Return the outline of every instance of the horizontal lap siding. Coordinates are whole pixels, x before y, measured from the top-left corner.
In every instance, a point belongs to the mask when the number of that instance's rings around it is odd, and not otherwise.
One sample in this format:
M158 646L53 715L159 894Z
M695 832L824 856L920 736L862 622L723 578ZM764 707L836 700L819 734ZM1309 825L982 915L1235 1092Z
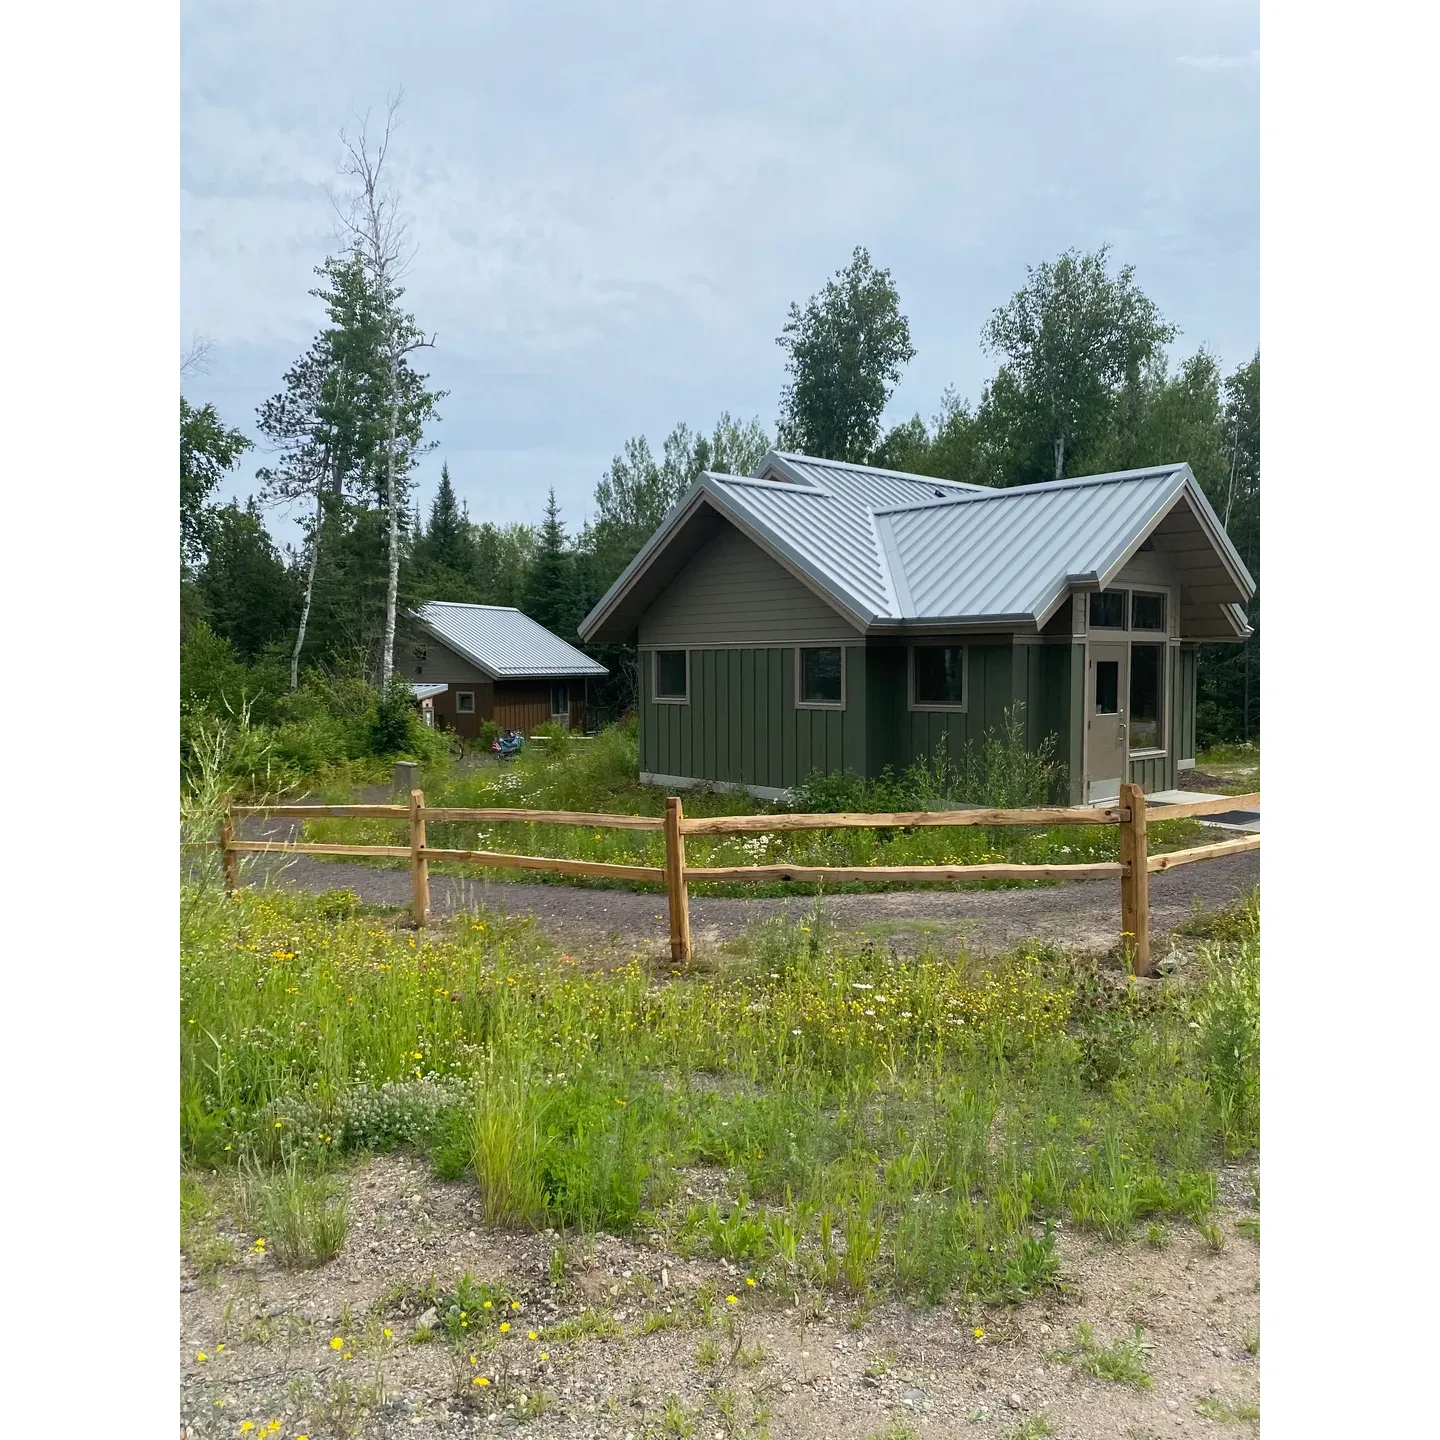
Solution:
M858 635L852 624L746 536L729 524L704 545L644 613L638 625L641 647L759 645L801 641L854 641Z

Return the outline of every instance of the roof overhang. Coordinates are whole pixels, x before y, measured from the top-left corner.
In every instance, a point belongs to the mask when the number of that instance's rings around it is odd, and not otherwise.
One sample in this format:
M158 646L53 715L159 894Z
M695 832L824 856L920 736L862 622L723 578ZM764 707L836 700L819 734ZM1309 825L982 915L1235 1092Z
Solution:
M704 474L674 508L578 628L581 638L593 642L627 643L634 634L642 613L725 522L737 529L857 629L866 630L878 617L857 598L844 592L820 575L798 551L763 523L734 507ZM782 488L823 498L827 493L810 482L797 484L728 476L720 477L726 483Z
M585 669L560 666L536 668L501 668L487 662L461 643L428 620L421 611L411 610L407 613L410 620L429 637L473 665L491 682L498 681L536 679L598 678L609 673L608 669L597 662L591 663L599 668Z

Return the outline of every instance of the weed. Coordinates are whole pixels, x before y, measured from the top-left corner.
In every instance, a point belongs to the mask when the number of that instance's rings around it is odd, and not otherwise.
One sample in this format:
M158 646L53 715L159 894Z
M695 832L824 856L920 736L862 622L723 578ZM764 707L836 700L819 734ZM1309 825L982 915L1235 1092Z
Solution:
M1250 1216L1241 1216L1235 1220L1235 1229L1237 1233L1258 1242L1260 1238L1260 1221L1258 1217Z
M1226 1423L1239 1423L1259 1419L1259 1408L1253 1404L1243 1403L1233 1407L1213 1396L1201 1397L1195 1407L1195 1413L1203 1418Z
M1145 1238L1147 1244L1153 1248L1163 1250L1171 1244L1169 1229L1163 1222L1153 1221L1147 1225Z
M1244 1349L1252 1356L1258 1356L1260 1349L1260 1337L1259 1330L1252 1328L1244 1332L1241 1338Z
M672 1394L667 1398L661 1418L661 1434L679 1437L690 1437L696 1435L696 1417L682 1405L678 1397Z
M711 1369L718 1365L720 1360L720 1351L713 1337L707 1335L701 1341L697 1349L695 1360L697 1367L704 1369Z
M1078 1324L1074 1342L1069 1346L1055 1352L1055 1359L1069 1361L1077 1371L1114 1382L1127 1384L1146 1390L1153 1388L1153 1379L1146 1363L1146 1353L1154 1346L1143 1338L1143 1329L1137 1325L1131 1336L1116 1340L1108 1346L1103 1346L1096 1340L1092 1325L1083 1321Z
M1020 1423L1006 1431L1006 1440L1043 1440L1056 1434L1054 1427L1045 1415L1037 1414L1025 1418Z
M325 1263L340 1252L348 1229L347 1198L344 1189L335 1177L306 1175L293 1157L279 1171L267 1174L256 1170L247 1175L243 1188L243 1209L252 1226L265 1235L267 1253L273 1253L280 1264L289 1267L309 1267Z
M1218 1252L1224 1249L1227 1242L1225 1233L1221 1225L1215 1219L1204 1219L1197 1227L1201 1237L1212 1252Z
M573 1340L596 1339L604 1341L623 1338L624 1332L622 1326L607 1312L586 1309L578 1316L559 1322L547 1330L546 1339L557 1344Z
M919 1432L913 1425L893 1418L883 1431L873 1432L868 1436L866 1440L917 1440Z

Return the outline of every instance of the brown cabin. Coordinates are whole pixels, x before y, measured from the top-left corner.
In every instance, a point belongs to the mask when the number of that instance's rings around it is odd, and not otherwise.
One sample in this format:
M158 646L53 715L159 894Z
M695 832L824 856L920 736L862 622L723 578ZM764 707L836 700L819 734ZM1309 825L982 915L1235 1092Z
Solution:
M396 640L395 667L411 684L429 723L467 739L476 739L485 721L526 734L546 722L583 730L587 681L607 674L608 670L515 608L435 601L410 614L405 637Z

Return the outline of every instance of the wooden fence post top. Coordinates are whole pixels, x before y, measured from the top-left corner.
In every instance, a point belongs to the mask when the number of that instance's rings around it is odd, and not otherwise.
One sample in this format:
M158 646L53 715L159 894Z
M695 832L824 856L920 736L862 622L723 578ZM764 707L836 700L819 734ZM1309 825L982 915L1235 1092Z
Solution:
M1121 879L1122 940L1128 937L1133 973L1141 978L1151 974L1148 885L1149 871L1146 802L1142 786L1131 782L1123 782L1120 788L1120 802L1129 812L1129 819L1120 825L1120 860L1126 867Z
M672 960L676 963L686 963L691 955L691 937L688 906L688 888L685 876L684 836L682 831L683 805L679 796L667 796L665 822L665 870Z
M427 926L430 909L430 898L428 876L428 859L423 855L426 845L426 832L424 794L421 789L415 788L410 791L409 809L412 881L412 918L417 929Z

